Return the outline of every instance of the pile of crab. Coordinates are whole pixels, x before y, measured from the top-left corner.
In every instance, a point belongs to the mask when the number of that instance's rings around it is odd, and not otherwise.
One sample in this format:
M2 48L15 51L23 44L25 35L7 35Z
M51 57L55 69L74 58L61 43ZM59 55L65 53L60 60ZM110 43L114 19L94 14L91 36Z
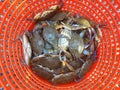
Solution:
M101 34L100 30L99 25L92 21L84 17L77 14L73 16L70 12L65 11L61 11L61 6L59 5L56 5L52 6L47 10L43 12L39 13L34 17L35 25L33 31L29 31L24 34L21 39L23 47L25 62L28 66L30 66L33 71L34 72L39 76L47 80L53 84L55 85L58 84L62 84L69 83L73 81L79 81L89 70L93 63L96 59L96 53L98 45L99 45Z

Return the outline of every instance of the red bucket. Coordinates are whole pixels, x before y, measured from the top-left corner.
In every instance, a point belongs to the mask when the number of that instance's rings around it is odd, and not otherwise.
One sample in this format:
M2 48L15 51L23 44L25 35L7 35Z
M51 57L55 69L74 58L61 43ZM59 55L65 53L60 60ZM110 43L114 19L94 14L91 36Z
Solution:
M26 30L32 30L34 26L34 22L29 18L33 18L33 13L37 14L37 13L48 9L50 6L58 4L59 0L0 0L0 90L18 90L16 89L25 90L77 90L109 90L120 90L120 1L118 0L62 0L64 1L64 5L62 9L63 10L69 11L73 13L80 13L80 14L89 18L99 23L103 23L107 24L107 27L101 29L103 36L101 39L101 41L97 54L98 60L93 66L89 72L80 82L54 86L49 83L46 81L40 78L31 71L28 66L24 65L23 60L24 62L23 55L22 46L21 41L16 39L21 36Z

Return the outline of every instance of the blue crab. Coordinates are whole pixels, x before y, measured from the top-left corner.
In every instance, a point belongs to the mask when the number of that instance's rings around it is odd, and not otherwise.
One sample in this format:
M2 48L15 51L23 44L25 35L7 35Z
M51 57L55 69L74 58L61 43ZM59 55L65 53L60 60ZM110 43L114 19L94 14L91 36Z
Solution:
M44 27L43 30L43 36L44 40L53 46L54 50L58 49L58 35L57 31L54 27L50 26L46 26L48 27Z
M80 55L83 51L84 47L84 43L82 38L80 38L78 34L73 33L71 38L69 42L69 47L70 51L75 58L80 58Z
M51 6L48 10L44 11L41 13L41 12L35 15L34 17L34 21L37 22L47 20L54 16L56 13L57 11L58 13L58 11L61 7L61 5L53 5L55 6Z
M28 38L26 34L24 34L21 39L23 48L24 55L25 63L26 65L30 65L30 63L32 55L32 50L31 45Z
M38 55L42 54L42 53L44 46L44 41L42 37L39 32L39 29L38 31L36 30L37 31L27 33L28 36L30 41L33 52L34 56L38 56Z

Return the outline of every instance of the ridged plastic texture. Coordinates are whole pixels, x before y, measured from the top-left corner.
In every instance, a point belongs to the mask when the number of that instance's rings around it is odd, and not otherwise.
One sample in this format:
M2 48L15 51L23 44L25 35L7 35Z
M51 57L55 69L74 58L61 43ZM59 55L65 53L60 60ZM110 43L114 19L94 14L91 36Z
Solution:
M34 26L34 22L28 19L33 18L33 13L37 13L41 11L43 11L49 8L50 6L58 3L58 0L0 0L0 90L4 90L2 89L9 90L41 90L120 90L120 0L62 0L64 1L64 5L62 10L66 10L75 13L80 13L80 14L89 18L99 23L105 23L107 24L107 28L102 28L102 32L103 36L101 39L101 42L97 53L98 61L94 64L92 68L86 76L80 82L76 83L70 83L72 84L54 86L49 83L46 81L40 78L31 71L28 66L25 65L23 61L22 43L17 39L27 30L32 30Z

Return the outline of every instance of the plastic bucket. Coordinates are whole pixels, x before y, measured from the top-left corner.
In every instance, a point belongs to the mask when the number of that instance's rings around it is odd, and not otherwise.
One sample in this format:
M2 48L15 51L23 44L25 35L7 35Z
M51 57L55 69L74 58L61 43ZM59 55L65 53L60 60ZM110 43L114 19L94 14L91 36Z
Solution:
M107 24L107 28L102 28L102 32L103 36L101 39L101 42L97 53L98 61L94 64L92 68L89 72L80 82L62 85L54 86L49 83L46 81L40 78L31 71L32 70L23 63L23 57L22 46L21 41L16 39L21 35L27 30L32 30L34 25L34 23L31 19L30 21L29 18L33 18L33 11L35 14L39 12L47 9L52 5L57 4L59 0L0 0L0 90L15 90L19 89L24 90L73 90L105 90L120 90L120 1L118 0L63 0L64 2L63 10L66 10L75 13L80 13L80 14L89 18L99 23L103 22Z

